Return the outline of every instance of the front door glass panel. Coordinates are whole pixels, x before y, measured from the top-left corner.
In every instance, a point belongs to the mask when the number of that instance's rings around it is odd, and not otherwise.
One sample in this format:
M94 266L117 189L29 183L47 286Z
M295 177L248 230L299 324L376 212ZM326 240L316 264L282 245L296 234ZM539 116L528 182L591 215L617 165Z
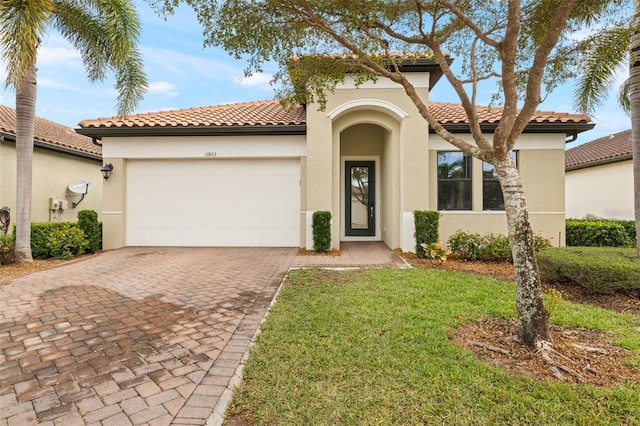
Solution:
M345 209L346 223L345 234L351 236L371 236L375 235L375 173L374 162L366 161L349 161L345 163Z

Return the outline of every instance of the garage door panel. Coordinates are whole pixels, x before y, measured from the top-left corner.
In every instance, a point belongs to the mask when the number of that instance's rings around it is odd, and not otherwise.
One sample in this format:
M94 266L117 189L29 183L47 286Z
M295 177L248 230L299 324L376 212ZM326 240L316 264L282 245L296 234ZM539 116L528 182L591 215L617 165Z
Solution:
M188 246L299 246L300 164L298 159L240 160L216 160L189 161L129 161L127 172L127 245Z

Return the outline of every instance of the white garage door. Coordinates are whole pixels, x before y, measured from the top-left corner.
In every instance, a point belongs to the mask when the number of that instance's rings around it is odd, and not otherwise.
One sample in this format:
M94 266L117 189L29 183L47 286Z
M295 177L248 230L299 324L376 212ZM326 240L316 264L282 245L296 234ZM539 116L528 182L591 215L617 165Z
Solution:
M236 159L232 160L216 159L212 160L169 160L129 161L127 169L127 246L299 246L300 188L300 159Z

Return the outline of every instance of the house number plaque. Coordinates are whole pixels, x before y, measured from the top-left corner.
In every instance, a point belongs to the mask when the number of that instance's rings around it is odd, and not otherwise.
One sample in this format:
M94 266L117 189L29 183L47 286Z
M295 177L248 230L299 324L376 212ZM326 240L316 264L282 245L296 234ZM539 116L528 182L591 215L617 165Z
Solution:
M217 152L205 152L204 156L207 157L215 157L217 156Z

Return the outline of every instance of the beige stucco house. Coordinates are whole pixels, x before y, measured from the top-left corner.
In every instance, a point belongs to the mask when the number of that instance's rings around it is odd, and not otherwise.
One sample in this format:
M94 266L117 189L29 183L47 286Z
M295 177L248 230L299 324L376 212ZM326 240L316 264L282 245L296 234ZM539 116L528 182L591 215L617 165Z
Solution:
M567 150L565 159L566 177L566 214L568 218L575 218L596 217L600 218L634 220L634 212L633 166L631 129L594 140Z
M433 133L401 87L386 79L356 87L348 80L329 95L323 111L314 104L286 110L276 101L263 101L134 115L123 119L111 118L82 121L78 132L102 140L104 163L113 165L112 177L104 185L104 248L141 245L162 246L281 246L312 247L312 214L325 209L332 213L332 246L338 250L342 241L380 240L391 248L415 251L413 210L438 210L442 212L440 235L443 242L458 228L476 232L506 232L505 216L491 168L463 155ZM564 241L564 150L566 138L593 127L587 116L537 112L517 146L517 159L530 203L530 214L534 229L553 239ZM442 73L434 62L425 59L402 66L424 100ZM460 105L431 102L430 107L447 128L471 140ZM500 109L479 108L483 129L489 133L496 127Z
M102 176L100 170L102 165L101 148L93 144L91 138L77 134L74 129L37 117L35 121L34 137L32 207L32 222L61 221L76 221L78 210L91 209L100 213L102 209ZM15 212L16 188L16 117L14 109L0 104L0 207L10 207L12 224ZM81 203L76 205L82 197L81 193L69 190L69 184L91 182L91 189L84 197Z

